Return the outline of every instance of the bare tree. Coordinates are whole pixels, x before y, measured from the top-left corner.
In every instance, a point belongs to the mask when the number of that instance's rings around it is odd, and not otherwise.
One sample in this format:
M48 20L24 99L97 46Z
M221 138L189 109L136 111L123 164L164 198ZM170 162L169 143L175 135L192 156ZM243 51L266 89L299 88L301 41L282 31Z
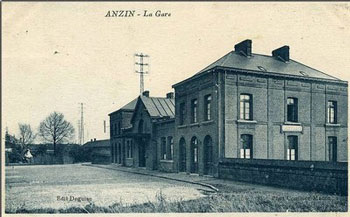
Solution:
M61 113L57 112L53 112L44 120L40 123L39 130L39 135L42 137L44 141L48 142L53 143L54 147L54 153L56 156L57 152L57 145L61 144L68 141L73 138L74 134L74 128L71 123L65 120L64 119L64 115Z
M20 142L23 149L27 148L27 145L33 142L36 136L33 132L31 128L30 124L25 124L19 123L20 138Z

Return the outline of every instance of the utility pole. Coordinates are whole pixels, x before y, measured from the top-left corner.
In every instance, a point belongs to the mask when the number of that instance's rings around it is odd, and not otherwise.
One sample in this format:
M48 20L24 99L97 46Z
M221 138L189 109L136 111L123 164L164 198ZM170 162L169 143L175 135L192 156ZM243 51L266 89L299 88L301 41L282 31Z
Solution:
M84 113L83 109L84 105L85 104L81 103L81 120L80 122L81 126L80 124L81 136L81 145L85 144L84 143L84 118L83 111Z
M147 63L145 63L144 58L148 58L149 56L149 55L141 53L139 54L135 54L135 57L138 58L138 61L135 62L136 67L140 67L135 72L140 74L140 93L141 95L144 91L144 74L148 74L148 71L144 71L144 67L150 65Z

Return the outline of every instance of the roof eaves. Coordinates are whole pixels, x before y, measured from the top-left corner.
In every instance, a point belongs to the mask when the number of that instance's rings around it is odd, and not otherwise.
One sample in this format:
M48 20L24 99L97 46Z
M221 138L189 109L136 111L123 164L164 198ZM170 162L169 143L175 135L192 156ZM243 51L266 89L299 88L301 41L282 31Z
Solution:
M206 74L216 70L218 67L219 66L214 66L198 74L194 74L194 75L184 80L172 85L172 88L176 88L178 86L188 82L189 81L193 80Z
M304 80L313 80L322 81L326 81L334 83L348 84L348 82L346 81L330 79L313 77L307 77L296 75L287 74L281 73L271 72L269 71L261 73L263 72L257 70L253 70L243 69L229 67L225 67L219 66L221 67L215 67L218 69L227 70L231 70L239 72L248 72L263 75L267 76L268 75L282 77L292 78L296 78Z

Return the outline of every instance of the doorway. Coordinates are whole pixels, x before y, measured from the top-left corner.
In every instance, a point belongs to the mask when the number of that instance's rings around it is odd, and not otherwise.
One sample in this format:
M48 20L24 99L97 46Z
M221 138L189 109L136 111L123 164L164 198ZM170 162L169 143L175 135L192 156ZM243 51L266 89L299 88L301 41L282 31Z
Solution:
M180 139L179 148L179 172L186 172L186 144L184 138L182 138Z

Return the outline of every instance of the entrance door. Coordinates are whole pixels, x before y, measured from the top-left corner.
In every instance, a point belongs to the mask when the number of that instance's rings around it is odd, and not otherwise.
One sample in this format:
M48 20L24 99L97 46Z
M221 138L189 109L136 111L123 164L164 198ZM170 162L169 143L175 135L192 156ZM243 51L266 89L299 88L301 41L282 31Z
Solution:
M204 174L207 175L212 175L213 173L213 157L212 151L213 147L212 144L212 140L210 136L206 136L204 140Z
M140 139L139 146L138 145L139 151L139 167L145 167L146 165L146 156L145 158L146 152L146 143L142 140L144 139Z
M191 140L191 173L198 173L198 152L199 154L198 147L198 141L196 137L193 137Z
M179 145L179 171L182 172L186 172L186 146L184 138L181 138Z

